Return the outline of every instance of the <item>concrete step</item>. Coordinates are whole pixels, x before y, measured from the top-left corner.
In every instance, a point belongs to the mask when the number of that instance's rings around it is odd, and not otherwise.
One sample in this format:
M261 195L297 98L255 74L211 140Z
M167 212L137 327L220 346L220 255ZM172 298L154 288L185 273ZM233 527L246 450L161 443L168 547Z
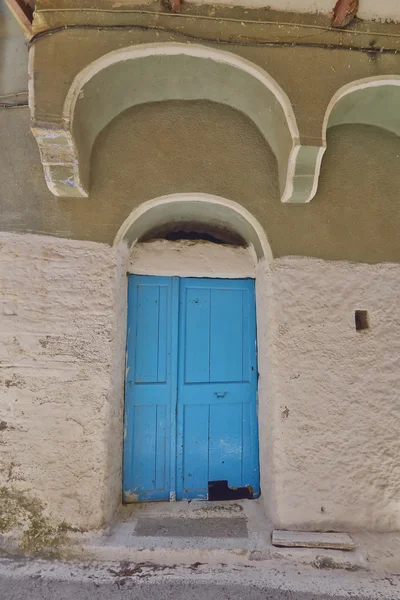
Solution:
M196 501L189 503L159 503L131 506L122 509L112 527L101 535L91 537L82 545L83 557L97 560L141 562L145 561L172 566L179 564L187 565L210 564L216 566L221 564L251 566L276 559L313 565L317 568L337 568L351 571L366 568L362 553L356 551L351 553L338 550L326 550L319 548L277 548L272 545L272 526L265 517L261 501L244 501L229 503L216 503Z

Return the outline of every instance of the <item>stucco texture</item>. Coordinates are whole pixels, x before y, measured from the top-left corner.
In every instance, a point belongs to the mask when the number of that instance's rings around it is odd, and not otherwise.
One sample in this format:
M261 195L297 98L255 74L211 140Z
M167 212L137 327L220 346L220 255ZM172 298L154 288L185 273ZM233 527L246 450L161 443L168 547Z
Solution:
M111 244L120 226L134 208L144 201L169 193L200 192L214 194L239 202L255 216L266 231L274 256L294 255L372 263L388 261L395 262L400 260L398 191L400 184L400 141L395 135L371 126L351 125L338 126L328 130L328 147L323 160L319 188L316 196L309 205L283 205L280 201L275 157L252 122L241 114L225 106L208 102L164 102L138 106L123 113L104 129L97 139L92 155L91 190L89 199L57 199L49 192L46 186L35 140L29 131L29 116L26 110L0 112L0 124L3 142L0 146L0 173L1 177L0 204L2 212L1 229L24 232L34 232ZM22 157L29 176L20 168Z
M270 387L273 427L271 443L273 450L270 476L272 488L274 522L285 527L316 529L367 529L385 531L400 530L400 439L398 433L400 401L400 312L398 304L400 270L397 265L366 266L295 258L275 260L271 268L270 285L266 292L269 297L270 323ZM369 310L370 330L355 331L354 311L358 309Z
M257 283L260 453L262 496L273 523L278 527L317 530L349 530L400 531L400 485L398 420L399 404L400 312L398 306L399 265L361 265L304 258L285 258L257 264ZM0 257L1 290L0 315L0 488L26 490L44 503L52 519L82 528L95 528L108 523L121 500L122 422L126 312L126 276L130 259L123 246L111 248L106 245L29 235L2 234ZM369 310L370 330L355 331L354 310Z
M124 338L125 309L124 280L120 279L119 260L114 250L105 245L55 239L29 235L1 234L0 244L0 487L27 491L43 503L53 520L84 528L99 527L109 520L118 503L121 477L121 460L115 461L113 457L119 457L122 443L122 420L124 365Z

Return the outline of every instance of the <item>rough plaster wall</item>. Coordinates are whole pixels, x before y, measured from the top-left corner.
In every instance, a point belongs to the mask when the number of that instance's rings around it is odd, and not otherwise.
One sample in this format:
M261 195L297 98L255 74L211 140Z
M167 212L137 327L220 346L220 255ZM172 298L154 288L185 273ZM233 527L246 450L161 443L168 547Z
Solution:
M124 344L121 348L125 323L125 298L122 283L121 252L101 244L61 240L30 235L0 234L0 407L0 475L2 484L27 489L45 502L53 519L84 527L98 527L108 518L119 500L120 468L122 425L121 417Z
M162 275L188 277L199 277L232 278L255 277L255 253L251 248L217 244L208 242L181 240L174 242L161 239L137 244L133 248L129 263L129 271L134 274L149 275Z
M255 216L266 231L274 256L299 255L329 259L365 262L400 261L398 237L400 218L398 191L400 184L400 141L395 135L369 126L339 126L328 131L328 148L324 157L318 193L311 203L304 206L284 205L280 203L275 159L257 129L242 115L226 107L204 102L185 103L171 102L140 106L126 112L115 120L100 135L93 150L91 196L86 200L57 199L47 190L35 140L29 130L29 112L25 110L0 111L0 129L2 142L0 146L0 229L31 232L111 243L124 220L141 202L166 194L188 192L202 192L222 196L240 203ZM28 178L20 168L22 160L29 171Z
M400 530L400 447L399 424L400 396L400 323L399 291L400 267L392 264L370 266L336 262L331 263L310 259L287 258L273 261L272 287L267 291L271 296L273 315L271 375L274 429L272 477L275 481L275 523L281 526L314 529L341 529ZM369 331L356 332L354 322L355 309L369 310L371 326Z
M400 530L400 439L398 434L400 311L398 301L400 267L393 264L371 266L302 258L277 259L269 266L261 261L256 270L259 372L259 418L262 491L266 508L275 525L294 528ZM82 527L94 528L109 521L120 501L125 330L126 318L126 267L129 253L125 247L113 248L90 242L75 242L29 235L2 234L0 256L0 468L1 484L28 490L45 502L52 517ZM354 309L368 309L372 328L365 332L355 332Z
M0 228L3 231L34 233L41 233L55 236L76 238L70 224L70 208L67 202L58 202L47 188L36 141L30 130L30 115L28 107L11 110L0 110L0 132L1 136L0 149L0 211L1 215ZM89 225L89 229L96 229L94 223ZM25 168L20 168L23 163Z
M122 222L138 203L169 193L200 192L214 194L239 202L256 217L265 230L274 255L305 255L328 259L346 259L363 262L400 261L400 246L398 242L400 219L397 190L400 185L400 140L393 134L369 126L340 126L329 131L328 147L322 165L319 191L312 202L304 206L285 205L280 202L275 158L259 132L245 116L224 106L206 102L170 102L139 106L118 117L100 134L94 149L92 163L92 196L86 201L69 200L71 225L80 236L87 235L87 223L96 223L95 235L112 242L116 233L110 231L114 222Z
M265 260L260 260L256 266L256 306L257 328L257 356L259 377L258 382L258 417L260 476L262 498L266 514L272 522L276 515L274 457L274 449L273 445L274 435L274 391L272 387L271 367L273 363L272 356L271 332L273 331L272 288L272 278L273 272L269 263Z
M22 29L5 3L1 1L0 6L0 95L21 92L27 90L28 84L28 71L27 67L28 59L28 53L27 44ZM8 101L13 100L11 97Z
M121 242L115 250L116 256L116 264L113 291L113 324L111 374L111 391L109 399L108 435L106 439L108 460L106 470L107 482L104 501L105 511L105 522L108 523L121 503L122 475L123 429L125 370L126 329L127 325L127 267L129 255L128 247Z

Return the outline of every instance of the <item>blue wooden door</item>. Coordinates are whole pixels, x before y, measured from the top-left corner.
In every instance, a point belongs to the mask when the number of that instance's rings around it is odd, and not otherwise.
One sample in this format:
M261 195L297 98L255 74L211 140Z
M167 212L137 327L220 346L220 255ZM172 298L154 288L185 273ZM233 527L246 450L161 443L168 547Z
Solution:
M235 280L130 276L128 294L127 374L126 381L123 491L126 502L151 500L256 497L260 494L258 456L256 335L254 280Z

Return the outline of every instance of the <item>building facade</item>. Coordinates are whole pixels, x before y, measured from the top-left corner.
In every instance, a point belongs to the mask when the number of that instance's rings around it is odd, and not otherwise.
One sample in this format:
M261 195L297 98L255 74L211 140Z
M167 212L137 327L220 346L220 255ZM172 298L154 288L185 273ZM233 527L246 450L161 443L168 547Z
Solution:
M3 501L3 531L20 523L29 497L50 523L85 530L109 525L122 501L138 501L146 485L134 477L123 487L123 465L143 465L143 479L154 472L154 490L164 489L172 501L178 488L174 445L181 434L184 459L194 452L193 467L200 470L209 459L204 481L225 480L230 488L247 486L245 469L257 468L265 513L276 527L315 531L400 530L399 394L400 374L399 242L400 210L400 35L395 4L387 2L389 14L375 14L372 3L361 3L359 15L345 30L331 28L328 3L300 3L295 14L259 7L187 4L177 13L153 4L86 2L38 1L25 63L23 36L10 29L9 14L2 14L5 63L2 67L2 94L20 92L29 53L29 109L0 110L1 141L0 238L0 472ZM163 332L161 294L156 331L151 312L130 323L135 332L131 352L140 353L142 364L126 356L133 297L127 295L131 275L158 278L159 286L183 286L186 280L215 281L228 290L227 280L254 281L255 333L245 337L247 315L240 322L240 377L228 370L235 360L232 332L239 320L231 295L224 297L216 324L215 344L208 339L208 379L183 377L183 383L219 383L212 401L225 407L220 414L210 399L208 417L194 411L190 427L175 421L168 411L179 410L179 384L162 373L161 337L173 345L174 329ZM169 384L166 414L157 406L149 417L127 417L130 384L151 383L153 362L156 381ZM204 331L214 324L193 312L193 333L181 339L179 331L192 327L175 311L164 318L176 323L176 365L186 347L195 372L204 356L197 355ZM232 485L210 456L221 456L223 443L230 458L240 446L242 480ZM234 383L254 382L254 421L246 421L244 407L237 418ZM220 441L206 443L199 433L204 417ZM244 467L246 442L256 451L255 466ZM130 379L129 369L143 370L143 380ZM245 352L257 341L257 357ZM162 444L170 459L159 453Z

